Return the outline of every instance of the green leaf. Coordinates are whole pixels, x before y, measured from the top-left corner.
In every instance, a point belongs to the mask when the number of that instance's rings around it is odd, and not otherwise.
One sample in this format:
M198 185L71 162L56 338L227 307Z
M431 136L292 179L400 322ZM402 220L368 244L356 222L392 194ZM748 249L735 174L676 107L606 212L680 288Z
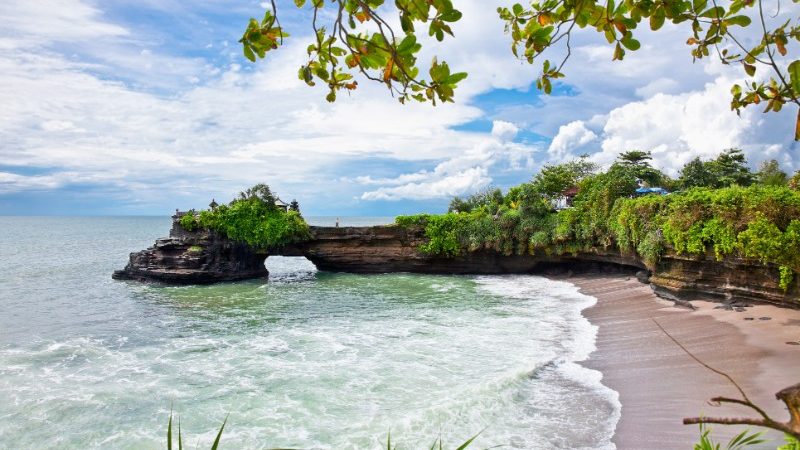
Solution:
M517 3L513 5L512 9L515 15L518 16L522 14L523 12L523 7L521 4Z
M294 0L295 5L299 8L303 7L305 5L306 1L307 0Z
M461 11L455 10L451 10L441 15L441 20L448 22L455 22L461 19L462 15Z
M751 20L748 16L740 15L741 16L736 16L725 19L725 23L729 25L736 25L744 27L751 25Z
M665 11L663 7L657 7L650 19L650 26L651 30L655 31L661 28L665 21Z
M625 52L621 45L617 42L615 49L612 60L621 60L624 58Z
M254 53L250 47L250 46L245 44L243 47L244 56L249 60L252 62L256 62L256 58Z
M743 62L743 65L746 73L750 76L754 76L754 75L756 71L756 67L753 65Z
M464 79L466 79L468 75L466 72L460 72L452 74L443 81L444 84L456 84Z
M397 51L400 55L410 53L414 48L416 44L416 37L412 34L408 34L401 42L397 47Z
M630 50L634 51L639 49L641 45L639 41L630 37L626 37L621 40L622 45L623 45Z
M692 9L697 13L698 13L702 11L706 8L708 0L693 0L693 4Z
M800 60L795 60L788 66L788 70L790 77L790 85L796 96L800 93Z
M700 17L711 18L715 19L723 17L725 13L725 9L721 6L717 6L709 9L700 14Z

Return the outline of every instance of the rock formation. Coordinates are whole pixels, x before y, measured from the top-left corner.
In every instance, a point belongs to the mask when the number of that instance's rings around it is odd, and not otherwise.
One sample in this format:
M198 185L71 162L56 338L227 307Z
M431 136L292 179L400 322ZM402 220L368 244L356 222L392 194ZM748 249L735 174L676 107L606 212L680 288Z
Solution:
M154 246L139 252L132 253L126 267L113 273L112 278L145 281L155 281L173 284L207 284L225 281L234 281L269 276L264 263L268 253L257 252L245 244L232 241L216 233L206 230L190 232L183 229L175 216L169 238L158 239Z
M787 306L800 307L800 289L796 281L787 293L779 287L778 268L755 261L731 258L717 262L712 255L693 257L671 253L664 254L656 267L649 270L636 255L624 255L615 249L564 255L506 255L489 249L449 258L423 254L417 249L425 240L423 230L392 226L354 227L311 227L311 240L261 252L208 231L189 232L182 229L176 217L169 238L159 239L154 247L132 254L126 268L114 273L114 278L158 281L170 283L195 284L237 280L268 276L263 263L268 255L305 256L320 270L359 273L409 272L440 274L566 273L582 272L626 271L651 284L658 295L675 300L702 298L723 301L761 301Z

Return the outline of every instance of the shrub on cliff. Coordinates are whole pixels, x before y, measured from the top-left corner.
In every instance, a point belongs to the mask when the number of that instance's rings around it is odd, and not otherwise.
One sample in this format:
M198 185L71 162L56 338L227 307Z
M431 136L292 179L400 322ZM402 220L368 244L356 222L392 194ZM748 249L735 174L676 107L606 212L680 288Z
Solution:
M196 215L192 213L181 217L181 225L189 231L201 228L217 231L233 240L244 242L254 247L261 248L269 248L305 240L310 237L308 225L297 211L285 211L275 206L274 198L266 185L258 185L240 194L240 197L232 201L227 205L221 205L213 210L205 210Z
M638 255L647 266L653 268L666 251L692 255L713 254L714 258L741 257L775 265L781 287L787 291L800 267L800 192L785 186L754 185L749 187L734 186L716 189L701 187L664 196L655 195L633 198L638 167L634 164L616 163L606 172L586 176L579 181L579 192L573 202L574 207L555 212L549 202L554 190L544 193L537 185L537 180L512 188L495 209L479 202L470 211L440 215L401 216L397 218L397 225L423 228L428 241L419 248L422 252L434 255L451 256L482 250L492 250L506 255L542 253L556 255L617 248L624 253ZM567 167L548 166L549 174L567 173ZM733 152L726 152L723 159L727 161Z

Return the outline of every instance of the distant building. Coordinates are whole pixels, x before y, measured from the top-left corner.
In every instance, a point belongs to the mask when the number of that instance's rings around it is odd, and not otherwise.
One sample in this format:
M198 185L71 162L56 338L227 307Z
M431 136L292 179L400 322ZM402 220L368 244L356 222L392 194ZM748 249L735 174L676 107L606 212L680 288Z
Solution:
M279 198L276 197L275 202L275 206L280 209L284 211L284 212L288 211L289 207L289 205L284 202Z
M551 202L552 205L555 210L561 210L573 207L573 203L574 199L579 192L579 186L574 186L563 191L559 197L554 198Z

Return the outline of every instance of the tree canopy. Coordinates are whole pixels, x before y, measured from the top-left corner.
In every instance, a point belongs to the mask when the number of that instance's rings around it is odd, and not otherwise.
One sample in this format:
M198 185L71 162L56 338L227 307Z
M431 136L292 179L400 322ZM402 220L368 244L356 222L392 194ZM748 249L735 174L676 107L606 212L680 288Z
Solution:
M510 37L512 55L532 65L550 48L560 48L564 56L554 63L545 58L536 85L548 95L552 90L553 81L565 77L565 65L572 55L571 38L576 29L591 29L600 34L614 48L613 60L623 60L627 53L640 49L639 38L645 26L655 33L668 22L684 27L693 60L714 56L726 65L739 65L750 81L732 86L731 109L739 113L742 108L765 103L765 112L778 112L789 102L800 107L800 60L788 57L790 41L800 41L800 19L794 17L779 23L765 11L764 0L734 0L721 4L706 0L536 0L525 4L517 3L510 7L499 7L497 11ZM466 72L453 72L446 62L434 58L425 76L416 57L422 47L415 33L424 32L439 41L454 35L451 25L461 19L462 13L454 7L452 0L397 0L390 6L383 0L294 0L295 7L309 9L314 39L307 47L308 61L299 68L298 77L311 86L321 81L329 88L327 101L336 101L337 92L357 90L356 75L383 84L403 103L413 99L420 102L452 102L459 82L468 77ZM271 0L271 8L266 11L262 20L251 18L241 39L245 56L253 62L280 47L288 35L280 23L275 0ZM794 138L800 141L800 109ZM765 81L755 76L762 71L769 73ZM754 33L759 36L754 40L748 38ZM401 27L394 26L393 15Z
M734 185L745 186L752 184L756 177L747 166L747 161L741 149L727 149L716 158L708 161L703 161L698 157L685 165L680 173L679 182L682 188L703 187L721 188ZM770 166L769 170L781 170L775 161L775 167ZM775 185L786 185L785 173L783 183L767 183Z

